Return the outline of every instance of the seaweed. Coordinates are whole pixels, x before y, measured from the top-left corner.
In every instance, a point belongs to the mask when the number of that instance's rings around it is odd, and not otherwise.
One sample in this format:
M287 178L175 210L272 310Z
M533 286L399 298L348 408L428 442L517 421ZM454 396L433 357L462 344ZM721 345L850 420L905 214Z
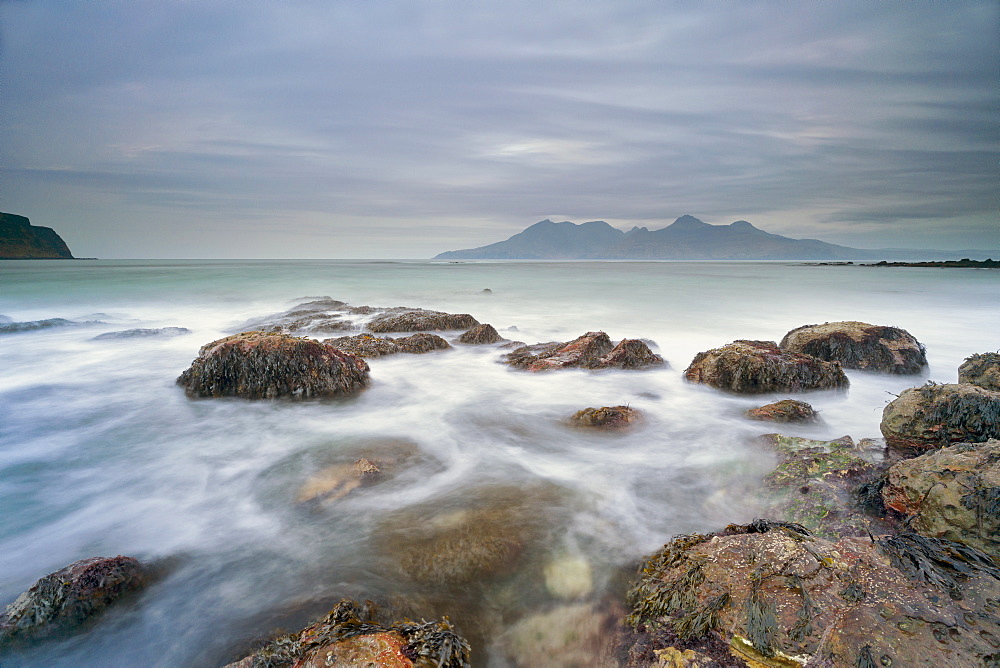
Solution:
M731 602L731 596L727 591L710 600L702 609L694 610L680 617L673 622L672 627L679 639L686 640L704 637L710 630L718 625L719 619L719 612Z
M850 603L856 603L864 599L867 595L860 583L856 581L852 581L843 588L839 593L839 596Z
M811 532L803 525L793 522L789 522L759 518L755 518L749 524L743 525L730 524L725 528L724 535L752 534L757 533L767 533L773 530L782 530L789 534L803 536L812 536Z
M856 662L856 668L879 668L878 664L875 661L872 654L872 650L870 645L864 645L860 650Z
M930 426L932 431L936 431L936 438L943 446L958 441L983 442L993 438L1000 438L1000 398L994 393L978 391L957 393L941 398L941 393L944 386L929 381L918 389L922 397L928 405L918 410L915 417Z
M888 481L888 469L878 476L859 485L856 489L855 494L859 506L868 513L880 517L886 515L887 510L881 493Z
M763 596L761 590L762 574L756 571L750 574L750 593L746 602L746 626L748 639L755 650L764 656L770 658L776 655L777 618L774 604Z
M876 541L881 551L889 557L891 564L912 579L935 586L943 590L954 600L961 600L963 596L961 582L971 577L984 574L1000 579L1000 570L988 555L975 548L955 541L927 537L914 533L884 536Z
M962 505L969 510L974 510L976 514L977 526L980 535L987 537L992 536L997 537L996 526L1000 521L1000 487L989 487L978 484L980 481L977 475L977 485L975 489L961 498ZM994 525L989 531L986 527L987 523Z
M398 631L407 641L407 646L402 651L418 665L427 665L439 668L462 668L469 665L471 652L469 643L455 632L446 616L441 621L401 622L392 625L391 629Z
M697 603L693 590L704 581L700 563L694 562L681 576L668 581L664 580L667 572L692 559L687 553L690 548L707 540L709 536L693 534L676 536L642 565L640 581L630 589L625 597L633 612L625 619L628 626L637 627L644 622L670 616L676 613L690 613Z

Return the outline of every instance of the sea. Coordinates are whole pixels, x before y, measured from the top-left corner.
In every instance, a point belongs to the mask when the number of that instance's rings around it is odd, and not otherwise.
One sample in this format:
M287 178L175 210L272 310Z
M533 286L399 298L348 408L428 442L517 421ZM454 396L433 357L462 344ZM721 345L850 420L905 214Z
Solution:
M0 261L0 331L4 325L62 319L47 327L0 334L0 605L7 605L42 576L87 557L129 555L151 565L157 575L149 586L70 635L3 650L1 666L221 666L276 633L300 628L345 597L373 600L427 619L445 616L471 641L474 666L531 666L523 628L549 628L562 610L605 610L622 596L640 561L676 534L711 531L755 517L763 508L761 480L776 462L755 438L770 431L816 439L878 438L881 410L902 390L928 382L957 382L957 366L969 355L1000 349L1000 272L982 269L827 266L794 262L248 261ZM330 297L357 306L410 306L472 315L508 339L529 343L570 340L590 330L648 341L670 366L646 371L565 370L534 374L502 365L505 348L456 344L448 350L371 359L371 387L348 399L314 401L189 399L175 382L203 345L307 301ZM748 421L742 412L789 395L737 396L683 381L683 372L696 353L739 339L775 340L799 325L853 319L905 328L926 346L929 367L914 377L849 371L850 389L800 395L821 413L820 423L794 426ZM528 507L536 532L503 572L460 582L414 583L385 537L403 525L413 534L453 518L468 504L510 503ZM308 481L331 466L403 452L390 479L304 504ZM625 431L596 432L573 427L568 418L583 408L617 405L639 409L644 419ZM154 336L95 337L109 332L183 327ZM546 650L550 665L572 665L557 643Z

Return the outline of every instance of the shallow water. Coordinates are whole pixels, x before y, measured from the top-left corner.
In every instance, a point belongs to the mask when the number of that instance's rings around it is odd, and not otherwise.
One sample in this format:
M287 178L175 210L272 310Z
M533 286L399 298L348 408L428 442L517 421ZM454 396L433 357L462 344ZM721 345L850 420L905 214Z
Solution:
M758 508L751 493L772 462L750 439L775 428L742 419L741 411L783 396L737 397L682 382L681 374L696 352L740 338L774 340L801 324L850 319L904 327L928 347L929 368L919 376L897 377L850 371L851 391L810 393L806 398L824 417L819 425L781 428L784 433L818 438L877 437L881 409L892 395L929 379L952 383L965 356L1000 348L1000 275L991 270L804 266L782 263L647 263L143 261L0 262L0 315L17 322L64 318L81 324L0 336L0 603L8 603L38 578L83 557L123 554L162 564L165 575L141 595L117 607L72 638L45 642L2 658L3 666L213 666L229 660L252 639L317 616L344 595L376 598L403 597L413 615L447 615L473 640L476 665L508 666L497 638L526 615L567 602L544 586L546 566L586 563L594 599L620 586L620 572L677 533L712 530L730 522L750 520ZM352 400L311 402L191 401L173 382L205 343L238 330L250 319L285 310L301 298L325 295L356 305L413 306L473 314L508 338L530 343L571 339L589 330L654 341L671 366L663 370L526 374L498 364L500 351L488 345L370 360L372 386ZM394 562L392 531L447 521L470 503L511 486L522 489L536 529L515 570L493 580L450 587L413 582ZM330 466L386 452L410 452L392 479L323 504L296 504L297 491L310 476ZM583 407L628 404L644 412L644 422L624 434L588 433L567 426L566 418ZM187 327L186 335L91 340L105 332L164 327Z

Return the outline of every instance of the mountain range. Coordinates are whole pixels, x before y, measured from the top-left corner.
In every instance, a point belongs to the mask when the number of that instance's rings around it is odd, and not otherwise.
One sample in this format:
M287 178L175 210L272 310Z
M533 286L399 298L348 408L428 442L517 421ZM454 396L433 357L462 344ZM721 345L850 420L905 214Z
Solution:
M743 220L726 225L712 225L686 214L667 227L651 231L645 227L634 227L626 233L601 220L580 224L543 220L503 241L477 248L443 252L433 259L533 259L544 260L569 259L678 260L815 260L830 261L871 260L958 259L962 258L983 259L988 255L982 251L884 250L857 249L828 243L814 239L796 239L766 232Z

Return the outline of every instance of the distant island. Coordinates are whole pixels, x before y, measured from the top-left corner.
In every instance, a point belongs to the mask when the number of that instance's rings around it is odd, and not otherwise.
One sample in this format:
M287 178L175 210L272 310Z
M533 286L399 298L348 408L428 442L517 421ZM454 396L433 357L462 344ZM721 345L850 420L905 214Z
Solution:
M857 260L936 260L940 261L986 255L984 251L888 250L857 249L828 243L814 239L795 239L767 232L742 219L727 225L712 225L686 214L665 228L651 231L645 227L634 227L626 233L601 220L583 223L541 221L504 241L477 248L444 252L433 258L441 260L480 259L526 259L549 260L572 259L676 260L819 260L834 261Z
M75 259L67 245L59 235L51 228L31 225L27 217L14 214L0 212L0 259Z

